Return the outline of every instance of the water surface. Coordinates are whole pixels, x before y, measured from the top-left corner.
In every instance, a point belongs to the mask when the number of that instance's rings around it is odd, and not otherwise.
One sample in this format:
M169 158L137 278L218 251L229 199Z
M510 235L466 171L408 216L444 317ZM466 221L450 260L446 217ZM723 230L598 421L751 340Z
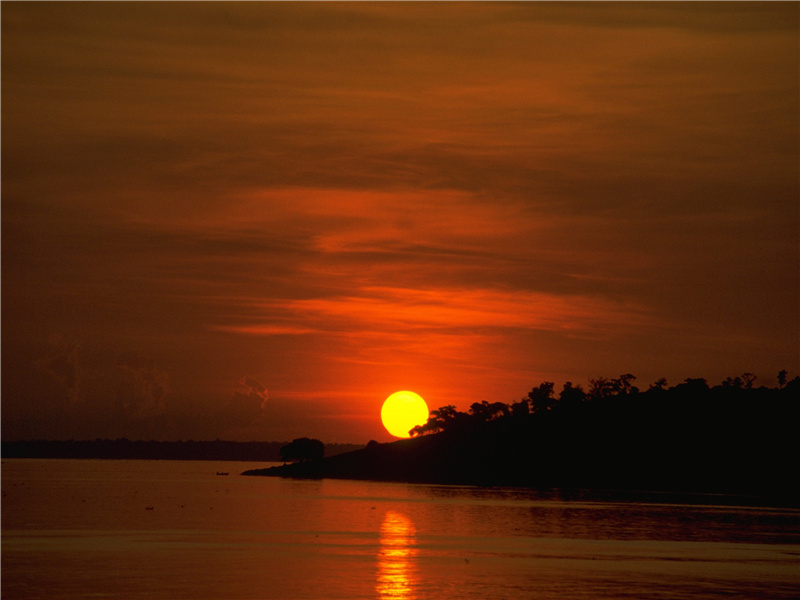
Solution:
M2 593L4 600L37 598L194 599L524 599L786 599L800 597L800 510L724 505L731 499L698 497L678 502L670 496L620 497L589 492L543 493L519 490L328 480L310 481L238 476L241 471L264 464L190 461L4 460L2 464Z

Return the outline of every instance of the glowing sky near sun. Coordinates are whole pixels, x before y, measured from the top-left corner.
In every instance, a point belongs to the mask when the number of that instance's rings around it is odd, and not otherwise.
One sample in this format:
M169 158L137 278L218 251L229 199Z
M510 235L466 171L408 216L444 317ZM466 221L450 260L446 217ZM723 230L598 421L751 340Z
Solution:
M659 378L707 377L712 383L749 370L771 385L779 369L798 370L799 24L797 3L2 3L2 438L290 439L303 436L346 442L389 439L379 420L380 404L395 389L414 389L434 408L452 403L464 411L475 401L517 401L542 380L562 383L632 372L643 387Z

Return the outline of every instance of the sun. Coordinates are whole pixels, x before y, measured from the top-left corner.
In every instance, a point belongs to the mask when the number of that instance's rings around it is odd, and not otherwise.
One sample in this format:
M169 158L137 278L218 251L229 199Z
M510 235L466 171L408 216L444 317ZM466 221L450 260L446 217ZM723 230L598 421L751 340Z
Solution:
M410 391L399 391L390 395L385 401L381 410L381 419L385 428L391 435L401 438L409 438L411 429L416 426L424 424L429 416L428 406L420 395Z

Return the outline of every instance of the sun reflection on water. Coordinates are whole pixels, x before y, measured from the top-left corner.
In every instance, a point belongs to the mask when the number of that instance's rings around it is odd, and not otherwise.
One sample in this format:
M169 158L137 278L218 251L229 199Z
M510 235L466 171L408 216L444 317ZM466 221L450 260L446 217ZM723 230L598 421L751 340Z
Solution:
M413 600L415 596L413 588L414 571L411 559L416 554L415 539L416 531L412 522L405 514L389 510L385 515L380 531L380 549L378 553L378 573L376 589L380 600Z

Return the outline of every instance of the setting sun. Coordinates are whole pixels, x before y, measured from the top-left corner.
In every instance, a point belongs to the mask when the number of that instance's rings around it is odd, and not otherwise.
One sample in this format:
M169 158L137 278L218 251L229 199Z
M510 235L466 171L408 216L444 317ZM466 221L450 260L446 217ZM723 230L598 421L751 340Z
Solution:
M411 391L398 391L389 396L384 403L381 412L381 419L386 430L395 437L406 438L410 437L410 430L415 426L424 424L428 418L429 414L427 405L421 396Z

